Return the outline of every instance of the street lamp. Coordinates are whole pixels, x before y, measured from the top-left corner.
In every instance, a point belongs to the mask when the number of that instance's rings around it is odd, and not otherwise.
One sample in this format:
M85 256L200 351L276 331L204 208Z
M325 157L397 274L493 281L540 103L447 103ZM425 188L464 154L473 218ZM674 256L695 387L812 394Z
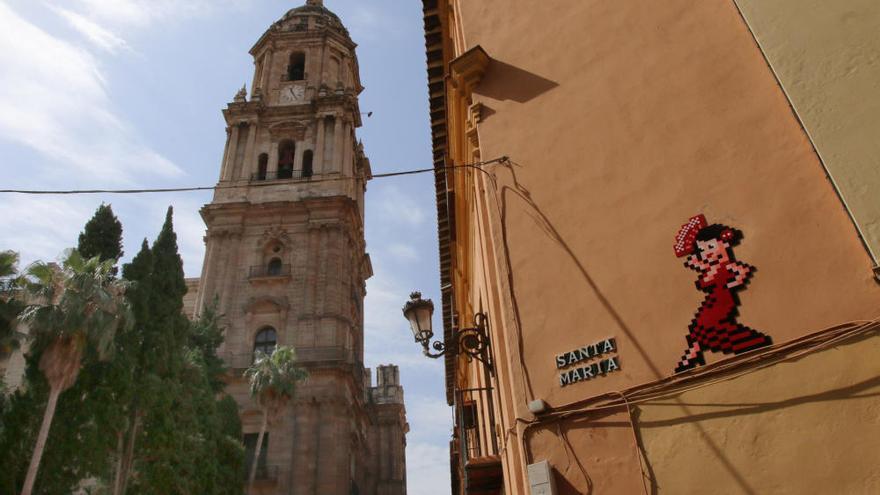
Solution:
M488 329L489 324L487 315L481 312L474 315L474 328L457 329L457 337L449 347L442 341L429 342L434 334L432 328L432 317L434 306L432 301L422 299L421 293L416 291L410 294L410 300L406 302L403 308L403 314L410 324L415 341L423 346L423 352L426 356L436 359L449 352L453 355L457 355L461 352L465 353L469 359L476 359L482 362L493 375L494 371L488 351L489 344ZM437 352L433 354L429 349L429 345Z

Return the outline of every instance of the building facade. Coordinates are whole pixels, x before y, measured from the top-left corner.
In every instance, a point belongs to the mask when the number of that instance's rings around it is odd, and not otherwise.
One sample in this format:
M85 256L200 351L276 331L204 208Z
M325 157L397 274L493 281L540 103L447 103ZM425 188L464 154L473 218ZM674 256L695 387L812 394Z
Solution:
M200 211L206 224L206 252L201 278L191 280L186 303L192 315L216 299L224 316L225 340L220 352L230 369L227 391L238 401L249 459L260 455L257 484L251 494L330 495L368 494L389 495L405 494L405 435L408 429L397 366L378 366L375 387L363 362L363 306L366 280L373 274L364 239L364 195L371 168L354 131L362 123L357 98L362 90L354 44L341 21L318 0L310 0L303 6L292 9L271 26L251 49L255 65L251 94L243 88L224 111L228 137L214 199ZM277 345L294 346L300 366L308 370L309 379L297 387L296 396L268 429L267 442L260 453L253 452L261 416L241 372L251 364L255 351L271 352Z
M878 446L880 286L875 278L880 250L880 166L880 95L875 86L880 77L880 5L861 1L731 0L533 2L524 0L423 0L440 244L442 322L447 348L454 348L460 329L474 327L486 315L490 365L462 354L446 356L447 399L457 416L450 452L454 493L504 494L769 493L876 493L880 488L880 469L870 454Z

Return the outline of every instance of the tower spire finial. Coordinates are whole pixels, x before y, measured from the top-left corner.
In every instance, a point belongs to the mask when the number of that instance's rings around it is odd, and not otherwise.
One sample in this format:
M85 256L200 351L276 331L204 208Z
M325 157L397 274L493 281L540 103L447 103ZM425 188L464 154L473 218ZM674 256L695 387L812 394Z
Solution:
M321 6L323 6L323 0L306 0L306 5Z

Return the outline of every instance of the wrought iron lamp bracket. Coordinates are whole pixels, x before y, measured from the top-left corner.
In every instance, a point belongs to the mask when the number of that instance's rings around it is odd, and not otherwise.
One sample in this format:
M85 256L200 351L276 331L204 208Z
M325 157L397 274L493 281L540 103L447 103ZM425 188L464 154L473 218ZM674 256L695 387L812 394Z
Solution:
M455 332L455 338L449 347L442 341L435 341L429 345L438 352L431 353L427 339L422 343L425 355L434 359L444 356L448 351L457 356L462 353L466 355L469 361L476 359L484 364L491 374L494 375L494 369L489 353L490 342L488 333L489 329L488 316L483 312L474 314L475 327L459 329Z

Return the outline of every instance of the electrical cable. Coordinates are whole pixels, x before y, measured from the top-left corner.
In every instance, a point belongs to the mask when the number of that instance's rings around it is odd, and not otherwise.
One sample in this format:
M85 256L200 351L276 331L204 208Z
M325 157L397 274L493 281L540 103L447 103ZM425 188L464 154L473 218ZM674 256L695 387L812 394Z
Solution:
M124 189L89 189L55 190L5 189L0 189L0 194L55 195L102 194L132 194L155 193L186 192L204 191L230 189L236 189L246 187L265 187L278 186L279 182L252 181L246 185L236 184L218 184L214 186L205 186L158 188ZM373 179L412 175L443 170L465 168L471 168L483 170L479 167L505 161L507 157L503 156L491 160L445 167L428 168L373 174L366 180ZM301 181L296 184L312 184L326 182L334 182L346 180L364 180L364 177L348 176L337 176L335 177L319 177Z
M723 381L728 381L786 361L790 361L833 346L861 335L880 331L880 318L872 320L860 320L830 327L783 344L775 345L739 359L724 361L655 382L650 382L621 391L613 391L582 401L556 407L554 411L531 420L517 417L514 422L525 424L521 437L527 460L531 458L531 449L526 437L536 427L547 427L551 424L559 425L563 421L592 415L598 412L608 412L625 408L637 451L643 488L647 494L646 475L644 469L643 458L632 413L631 405L678 395ZM557 411L587 402L600 403L566 411ZM611 400L611 396L618 396L619 400ZM564 449L566 439L560 439Z

